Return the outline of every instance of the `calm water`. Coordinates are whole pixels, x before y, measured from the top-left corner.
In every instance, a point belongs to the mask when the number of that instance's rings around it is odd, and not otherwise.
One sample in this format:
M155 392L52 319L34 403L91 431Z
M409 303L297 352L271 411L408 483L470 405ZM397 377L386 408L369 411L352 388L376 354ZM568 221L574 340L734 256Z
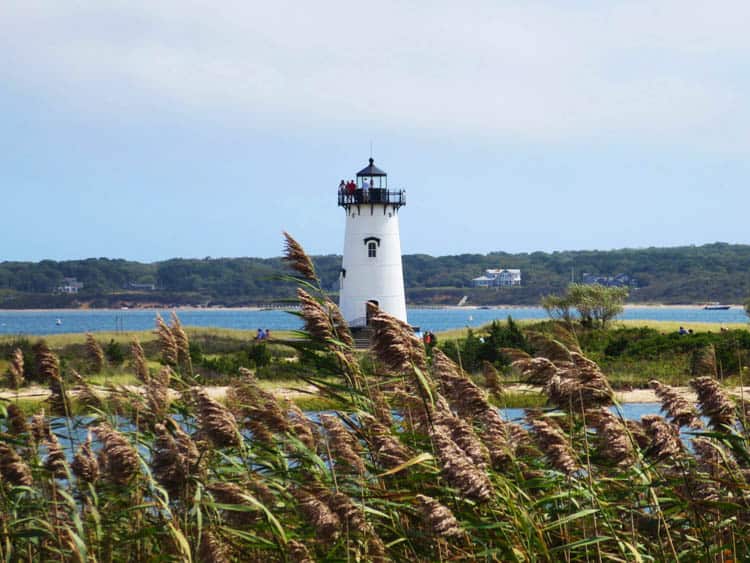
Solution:
M156 310L68 310L46 311L16 311L0 310L0 334L20 334L39 335L43 334L147 330L153 328ZM515 319L546 319L546 314L541 307L518 308L464 309L423 309L413 308L408 310L408 321L424 330L441 331L469 326L477 327L496 319L504 320L510 314ZM187 326L244 329L268 328L272 331L296 329L301 326L297 317L281 310L194 310L186 309L178 311L182 323ZM748 320L742 308L736 307L723 311L707 311L694 307L633 307L626 309L620 319L633 319L684 322L742 323ZM161 310L162 317L168 318L169 310Z

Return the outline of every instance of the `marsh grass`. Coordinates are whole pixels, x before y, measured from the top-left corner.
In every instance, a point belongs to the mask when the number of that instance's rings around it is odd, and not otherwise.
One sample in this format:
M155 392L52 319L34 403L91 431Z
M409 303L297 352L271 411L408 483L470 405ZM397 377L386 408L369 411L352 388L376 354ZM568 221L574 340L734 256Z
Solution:
M548 409L528 408L522 425L502 419L481 386L437 348L429 354L404 324L381 311L372 311L376 334L373 350L365 360L351 349L349 329L322 289L303 249L287 235L287 257L298 275L307 333L289 344L319 366L300 378L338 406L321 424L267 390L250 369L239 369L225 402L215 401L164 336L161 345L171 349L143 352L168 364L143 374L141 391L112 384L110 400L96 406L69 400L75 378L47 347L38 347L44 373L65 415L52 417L39 410L25 426L11 408L0 426L0 557L6 561L421 561L740 561L750 552L750 450L748 444L747 405L728 397L716 380L701 375L693 380L702 414L710 419L710 430L690 435L691 447L682 442L673 400L669 418L651 415L638 422L623 420L602 367L582 354L573 338L565 338L562 330L536 334L533 355L514 353L516 371L541 383ZM73 462L60 456L60 448L77 454ZM504 391L495 385L495 401L503 400Z

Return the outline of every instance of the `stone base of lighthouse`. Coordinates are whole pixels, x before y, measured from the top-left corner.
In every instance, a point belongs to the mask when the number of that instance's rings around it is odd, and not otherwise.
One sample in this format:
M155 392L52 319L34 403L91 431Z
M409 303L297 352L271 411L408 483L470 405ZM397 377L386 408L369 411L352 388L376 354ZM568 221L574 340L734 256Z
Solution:
M344 206L347 213L344 250L340 280L340 291L339 306L344 317L352 327L362 327L367 325L367 302L374 302L379 308L407 323L399 230L398 207L387 203L363 203Z

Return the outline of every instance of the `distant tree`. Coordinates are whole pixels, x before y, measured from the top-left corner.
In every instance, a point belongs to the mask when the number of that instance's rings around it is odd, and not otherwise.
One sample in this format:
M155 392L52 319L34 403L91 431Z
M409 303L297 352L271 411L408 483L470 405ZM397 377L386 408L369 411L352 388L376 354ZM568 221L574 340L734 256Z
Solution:
M588 327L604 327L613 319L624 310L624 302L629 292L627 288L621 287L607 287L597 284L582 284L574 283L569 285L565 294L561 296L546 296L542 301L543 306L551 318L564 320L568 322L572 320L571 310L575 309L579 316L581 324Z
M749 317L750 317L750 298L748 298L745 302L744 306L746 315Z

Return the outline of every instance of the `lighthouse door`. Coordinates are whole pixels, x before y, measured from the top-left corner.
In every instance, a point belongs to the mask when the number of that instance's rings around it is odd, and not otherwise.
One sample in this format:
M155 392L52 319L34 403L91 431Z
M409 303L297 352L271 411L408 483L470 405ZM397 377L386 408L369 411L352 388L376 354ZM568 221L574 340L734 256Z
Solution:
M368 300L366 303L366 326L369 326L372 314L379 308L379 302L376 300ZM369 306L373 305L374 307Z

